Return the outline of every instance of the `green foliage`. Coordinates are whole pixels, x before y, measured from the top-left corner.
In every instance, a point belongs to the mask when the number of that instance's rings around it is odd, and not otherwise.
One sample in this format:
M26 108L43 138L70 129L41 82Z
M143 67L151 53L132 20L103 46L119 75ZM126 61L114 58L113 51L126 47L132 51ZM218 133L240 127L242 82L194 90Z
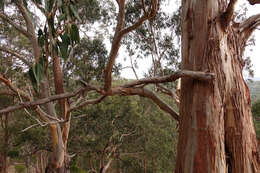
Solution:
M72 23L70 32L71 40L72 44L77 43L79 43L80 39L79 32L77 25L73 24Z
M254 102L252 106L252 112L254 119L255 126L256 130L257 137L260 138L260 100L258 100Z
M177 133L174 121L167 115L161 111L158 107L148 100L137 97L124 97L116 96L107 98L101 104L90 106L78 111L77 115L73 115L71 130L71 141L69 145L70 152L85 151L85 152L77 154L77 158L75 161L79 167L89 171L90 168L88 164L92 156L94 168L98 168L99 164L99 159L106 145L114 146L120 143L120 147L116 151L121 154L120 159L120 169L124 172L143 172L143 167L142 163L145 156L147 159L147 170L151 171L153 168L155 172L162 172L167 173L173 170L173 164L175 160L177 143ZM78 119L78 114L85 115L83 118ZM130 156L124 153L137 153ZM109 150L106 154L106 158L109 158ZM112 166L112 171L116 166Z
M39 88L39 84L43 78L44 72L44 64L45 58L43 57L41 57L39 62L35 63L29 70L29 76L33 86L36 92Z

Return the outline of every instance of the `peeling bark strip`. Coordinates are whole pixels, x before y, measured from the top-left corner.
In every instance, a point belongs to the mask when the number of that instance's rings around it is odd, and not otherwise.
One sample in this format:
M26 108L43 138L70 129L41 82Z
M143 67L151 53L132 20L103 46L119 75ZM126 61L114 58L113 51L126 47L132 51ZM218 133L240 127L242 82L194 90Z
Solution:
M239 26L250 26L246 33L238 30L235 26L230 26L229 24L233 14L233 7L235 0L231 0L229 4L227 0L187 0L182 2L182 70L195 70L208 71L215 74L215 78L212 82L196 81L186 78L182 80L180 102L180 130L176 168L175 173L189 173L193 172L206 173L253 173L260 172L260 165L259 154L257 150L257 141L251 113L250 97L248 88L242 76L243 64L242 56L245 44L249 36L257 25L259 25L259 17L255 17L247 20L251 25L242 24ZM215 19L222 16L219 21ZM223 31L223 22L225 23Z

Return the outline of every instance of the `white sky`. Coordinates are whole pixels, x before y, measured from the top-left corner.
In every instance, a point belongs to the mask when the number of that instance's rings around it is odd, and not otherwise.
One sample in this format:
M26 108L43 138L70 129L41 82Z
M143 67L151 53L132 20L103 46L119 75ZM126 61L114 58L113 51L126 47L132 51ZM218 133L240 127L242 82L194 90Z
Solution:
M251 57L252 65L253 63L254 77L256 78L260 78L260 27L259 25L259 30L254 31L254 36L256 41L255 46L249 47L246 48L245 55ZM251 6L246 0L239 0L237 5L236 6L236 10L238 10L242 4L243 7L245 3L246 3L247 10L248 8L247 15L249 16L260 13L260 4L258 5ZM144 72L147 72L147 70L152 64L152 60L148 58L144 60L137 60L139 68L137 69L136 70L139 78L143 77ZM124 61L124 48L121 48L120 51L119 55L117 59L117 62L123 63L123 66L130 66L130 59L126 57L126 61ZM167 11L173 11L175 6L178 7L179 5L180 0L168 0L167 5L166 7ZM132 69L127 68L123 70L122 71L121 75L126 78L135 79L135 76L132 70Z

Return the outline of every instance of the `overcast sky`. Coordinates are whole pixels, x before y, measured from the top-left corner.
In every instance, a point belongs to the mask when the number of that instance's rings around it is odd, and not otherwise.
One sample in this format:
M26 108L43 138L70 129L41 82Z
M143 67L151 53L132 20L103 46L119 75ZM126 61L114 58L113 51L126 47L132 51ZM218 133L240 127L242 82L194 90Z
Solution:
M254 73L254 77L256 78L260 78L260 27L259 25L259 29L254 32L254 36L256 41L255 46L249 47L247 47L245 52L245 56L250 56L252 61ZM237 5L236 6L236 11L240 10L242 5L244 7L246 6L248 10L247 15L249 16L260 13L260 4L258 5L251 6L246 0L239 0ZM138 62L139 68L137 69L136 70L139 78L144 76L142 75L147 72L147 70L151 65L151 59L147 59L145 60L139 60ZM167 11L169 11L170 12L174 10L173 6L177 8L180 4L178 0L168 0L166 7ZM131 61L127 57L125 62L124 60L124 56L122 52L122 47L118 57L117 62L123 63L123 66L129 66ZM131 69L124 69L122 72L122 76L126 78L128 78L135 79L135 75ZM247 79L247 76L245 72L245 76Z

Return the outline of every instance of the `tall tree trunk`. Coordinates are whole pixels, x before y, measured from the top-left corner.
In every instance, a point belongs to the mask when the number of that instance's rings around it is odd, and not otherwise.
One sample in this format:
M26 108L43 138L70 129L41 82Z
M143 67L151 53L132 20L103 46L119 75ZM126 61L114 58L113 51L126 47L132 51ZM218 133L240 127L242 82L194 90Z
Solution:
M257 152L257 142L251 112L251 105L249 91L247 85L244 80L242 74L244 63L242 59L242 55L245 45L237 28L229 25L229 17L223 15L227 8L227 0L183 0L182 5L182 70L205 71L215 73L215 80L206 82L189 79L182 79L180 113L181 118L180 123L180 131L178 147L177 162L175 172L178 173L200 172L225 173L229 172L236 173L254 173L259 172L259 156Z
M52 134L53 146L54 152L53 152L50 160L45 172L51 173L52 172L65 173L69 173L70 171L70 159L67 154L67 144L70 126L70 114L68 111L68 107L69 105L67 99L62 99L60 100L59 101L59 108L60 118L61 116L63 120L66 120L62 127L58 124L54 125L51 125ZM60 62L60 58L56 56L53 56L53 68L54 78L55 92L56 94L60 94L64 93L63 80L63 76L61 71Z

